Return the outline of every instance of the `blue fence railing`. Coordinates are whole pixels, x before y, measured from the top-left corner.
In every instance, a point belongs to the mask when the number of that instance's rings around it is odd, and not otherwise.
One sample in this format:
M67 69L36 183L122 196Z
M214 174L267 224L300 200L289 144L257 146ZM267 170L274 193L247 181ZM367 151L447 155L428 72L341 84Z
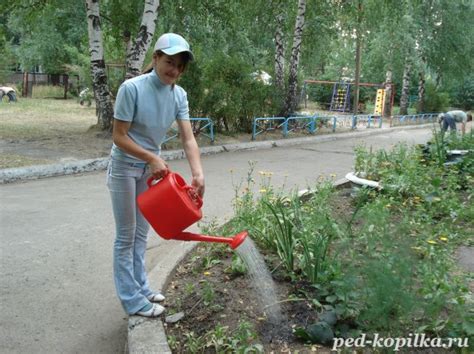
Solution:
M287 118L283 117L260 117L254 118L252 129L252 140L255 140L257 136L265 132L277 130L281 130L283 136L286 137L292 132L303 131L312 134L316 133L320 128L325 127L331 129L333 133L339 128L344 128L353 130L360 127L373 128L382 128L382 117L377 115L320 115L316 114L312 116L304 115L294 115ZM435 122L439 113L422 113L424 114L401 115L391 116L391 126L430 123ZM210 118L204 118L190 118L193 129L195 135L201 134L209 138L212 143L215 139L214 124ZM177 137L179 132L171 128L164 142L165 143Z
M287 118L281 117L259 117L254 119L252 131L252 140L255 140L258 135L265 132L281 129L283 137L287 137L291 132L300 131L304 131L310 134L314 134L320 128L324 126L330 128L335 133L337 126L354 129L359 125L363 125L369 128L373 127L377 127L381 128L382 124L382 119L380 116L368 115L362 115L352 116L348 115L340 116L321 116L317 115L311 116L291 116Z
M284 123L286 122L286 118L282 117L259 117L254 119L252 127L252 141L261 133L275 130L281 128Z
M189 118L193 129L194 136L201 134L209 138L212 143L215 139L214 129L214 125L213 121L209 118L205 117L206 118ZM178 132L174 129L170 129L166 137L163 143L167 142L178 137ZM168 135L170 133L172 135Z
M401 115L393 116L391 122L392 126L396 125L419 124L430 123L435 122L439 114L440 113L423 113L423 114Z

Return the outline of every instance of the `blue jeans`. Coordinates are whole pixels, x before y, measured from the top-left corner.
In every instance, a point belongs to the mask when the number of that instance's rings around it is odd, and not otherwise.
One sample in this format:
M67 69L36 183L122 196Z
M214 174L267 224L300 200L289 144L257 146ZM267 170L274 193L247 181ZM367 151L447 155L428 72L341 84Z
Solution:
M116 227L116 237L114 243L113 264L115 287L119 298L125 311L129 314L134 314L146 305L150 303L147 298L152 292L149 287L145 266L145 255L149 225L137 207L136 200L137 196L148 188L146 182L150 175L146 163L129 163L112 159L109 164L107 174L107 185L110 192Z
M442 131L444 132L448 130L448 128L450 128L452 133L456 131L456 122L454 118L450 115L445 114L443 119L442 122Z

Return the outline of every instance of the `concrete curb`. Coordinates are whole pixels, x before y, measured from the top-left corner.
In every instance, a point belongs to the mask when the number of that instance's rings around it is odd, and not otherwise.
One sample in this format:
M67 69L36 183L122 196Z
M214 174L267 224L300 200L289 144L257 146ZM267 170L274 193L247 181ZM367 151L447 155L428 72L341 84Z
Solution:
M363 137L371 135L382 134L390 130L411 129L424 128L430 125L424 124L423 125L405 126L386 128L369 128L363 131L358 130L345 133L339 133L298 138L290 138L278 140L258 141L204 147L200 148L201 155L211 155L226 152L231 152L292 146L307 143L330 141L358 136ZM0 170L0 184L12 183L23 180L27 180L92 172L106 169L110 157L103 157L103 158L83 160L71 162L46 165L36 165L25 167L4 169ZM168 161L186 158L183 150L162 151L162 157Z
M130 316L128 322L128 353L140 354L142 353L171 354L163 324L161 318L155 319L146 318L139 316ZM149 279L153 279L153 286L157 289L164 289L168 280L174 273L177 266L197 244L197 242L189 242L169 240L161 242L161 246L166 249L163 254L158 263L148 274ZM161 316L166 316L166 313Z

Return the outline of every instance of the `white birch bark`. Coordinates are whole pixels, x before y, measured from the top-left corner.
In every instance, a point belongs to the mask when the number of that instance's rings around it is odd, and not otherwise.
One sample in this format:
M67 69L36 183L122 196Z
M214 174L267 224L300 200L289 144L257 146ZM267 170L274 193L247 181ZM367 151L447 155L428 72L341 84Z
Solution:
M392 72L390 69L386 71L386 79L384 85L385 93L384 102L383 113L383 117L390 117L392 112L391 111L391 107L392 87Z
M418 90L418 96L417 113L423 113L425 109L424 107L425 99L425 81L424 76L422 72L419 73Z
M283 32L283 19L284 19L282 11L283 11L281 2L279 2L278 7L278 12L276 18L275 46L275 84L278 89L283 90L284 86L284 72L285 60Z
M89 47L91 59L91 72L94 95L96 102L96 112L98 119L98 125L103 130L110 130L112 126L113 112L113 107L110 93L107 81L107 77L104 56L103 44L100 20L99 4L99 0L86 0L86 12L88 25Z
M158 9L160 4L160 0L145 0L144 8L140 28L133 44L127 52L127 58L126 62L127 70L126 77L128 78L136 76L140 74L142 69L143 63L146 53L148 50L154 34L156 26L156 22L158 14Z
M297 87L298 89L298 77L297 77L300 54L300 49L302 41L302 36L304 27L305 17L306 4L306 0L298 0L298 9L295 26L293 43L292 50L288 83L288 89L286 102L284 112L285 116L289 114L296 110L298 102Z
M405 61L405 65L403 75L402 89L401 93L400 102L400 109L399 114L402 115L406 115L408 112L409 96L410 74L411 68L411 64L407 58Z

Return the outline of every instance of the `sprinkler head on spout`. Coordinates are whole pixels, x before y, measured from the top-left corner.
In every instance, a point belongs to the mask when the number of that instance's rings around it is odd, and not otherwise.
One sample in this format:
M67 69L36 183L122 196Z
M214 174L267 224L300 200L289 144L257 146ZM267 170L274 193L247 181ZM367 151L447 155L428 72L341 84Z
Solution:
M244 241L248 235L248 231L243 231L237 234L232 238L232 242L230 243L230 247L233 249L235 249L241 245Z

